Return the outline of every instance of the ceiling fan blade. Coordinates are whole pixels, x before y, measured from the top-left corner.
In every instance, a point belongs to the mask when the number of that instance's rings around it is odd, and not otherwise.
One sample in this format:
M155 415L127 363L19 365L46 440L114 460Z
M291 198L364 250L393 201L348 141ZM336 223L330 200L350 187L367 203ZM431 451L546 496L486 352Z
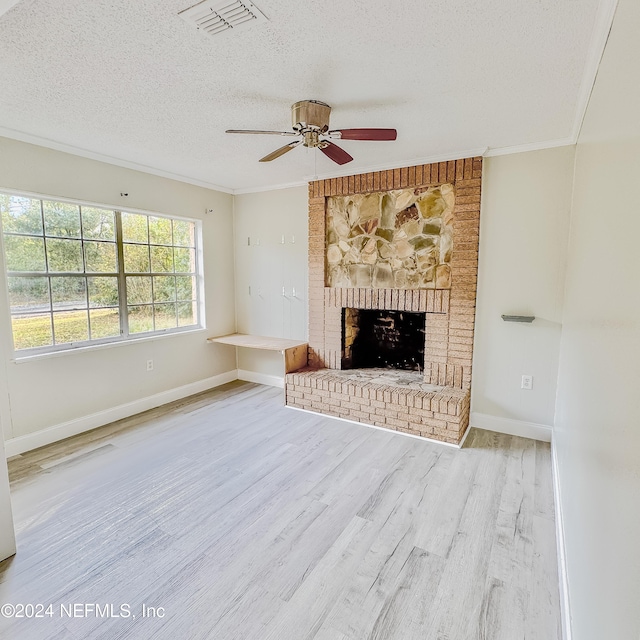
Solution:
M396 140L397 136L397 132L396 129L373 128L354 128L350 129L345 129L329 131L327 135L335 134L339 134L339 137L344 140L361 140L384 141L389 141Z
M303 141L299 140L290 143L278 149L264 157L260 159L260 162L268 162L278 158L286 153L301 143Z
M292 136L296 136L300 134L293 132L269 131L261 130L226 130L226 133L237 134L266 134L271 135Z
M326 146L319 146L320 149L325 155L338 164L341 165L345 164L353 160L353 157L348 154L348 153L338 146L325 140Z

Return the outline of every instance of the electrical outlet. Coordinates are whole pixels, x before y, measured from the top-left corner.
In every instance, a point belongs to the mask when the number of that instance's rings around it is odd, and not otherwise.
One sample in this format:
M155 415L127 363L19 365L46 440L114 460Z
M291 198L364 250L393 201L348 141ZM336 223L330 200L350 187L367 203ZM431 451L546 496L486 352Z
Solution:
M152 371L154 368L154 363L152 359L148 359L150 360L147 360L146 369L148 371Z
M521 388L527 390L532 390L533 384L533 376L529 375L522 375L521 382Z

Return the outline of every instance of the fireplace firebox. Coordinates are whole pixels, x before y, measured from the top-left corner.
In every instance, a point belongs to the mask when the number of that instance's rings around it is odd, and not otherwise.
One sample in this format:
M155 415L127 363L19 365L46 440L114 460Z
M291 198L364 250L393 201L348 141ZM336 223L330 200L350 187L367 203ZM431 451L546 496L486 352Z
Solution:
M424 371L425 333L426 313L390 310L342 308L342 369L383 368Z

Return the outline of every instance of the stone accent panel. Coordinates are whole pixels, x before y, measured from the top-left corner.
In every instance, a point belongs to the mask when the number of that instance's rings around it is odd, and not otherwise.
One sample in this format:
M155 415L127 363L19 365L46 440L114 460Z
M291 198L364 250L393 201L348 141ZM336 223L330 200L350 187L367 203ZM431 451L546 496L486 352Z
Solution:
M482 163L481 157L458 160L316 181L309 184L309 365L315 368L341 369L341 330L342 308L368 308L419 311L426 313L425 365L424 383L457 389L469 395L470 390L477 279ZM453 185L452 244L448 264L447 281L435 282L435 288L326 287L327 198L408 189L424 192L443 185Z
M358 194L328 197L326 201L327 231L327 287L396 288L404 289L450 288L450 261L453 236L452 217L455 201L454 188L450 183L436 187L420 187L413 189L390 190L384 193Z

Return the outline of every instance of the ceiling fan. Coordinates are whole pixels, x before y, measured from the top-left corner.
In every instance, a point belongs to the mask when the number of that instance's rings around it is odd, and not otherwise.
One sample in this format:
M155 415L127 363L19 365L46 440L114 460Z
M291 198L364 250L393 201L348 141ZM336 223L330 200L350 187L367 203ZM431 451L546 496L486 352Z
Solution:
M397 134L396 129L370 128L357 128L329 130L329 122L331 110L330 106L322 102L314 100L305 100L294 103L291 108L293 131L233 130L227 130L226 133L243 134L265 134L298 137L299 139L291 142L260 159L260 162L269 162L283 155L300 144L304 146L317 148L329 158L338 164L342 165L352 161L353 157L329 139L358 140L391 141L396 140Z

